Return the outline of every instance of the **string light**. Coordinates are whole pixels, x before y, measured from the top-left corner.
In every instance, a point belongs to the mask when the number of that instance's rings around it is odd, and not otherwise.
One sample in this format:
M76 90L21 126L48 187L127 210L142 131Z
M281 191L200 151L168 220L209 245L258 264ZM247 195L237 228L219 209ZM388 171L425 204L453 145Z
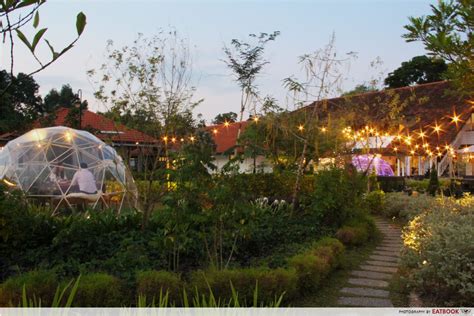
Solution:
M436 124L438 123L436 121L434 128L433 127L435 133L436 132L439 136L439 133L443 131L440 125Z
M298 128L299 131L303 131L304 130L304 126L303 125L299 125Z
M218 132L218 130L214 128L213 131L214 134L217 134Z
M195 137L193 136L190 137L191 142L194 142L195 141Z
M457 127L458 123L462 120L460 120L460 116L455 114L457 113L455 111L453 115L451 118L452 122L456 124Z
M225 127L229 127L230 123L227 121L225 121L224 124Z
M175 143L176 142L176 138L174 136L171 140L172 143Z
M163 139L166 143L168 139L168 137L166 136L164 136Z
M255 123L256 121L256 124L259 120L259 117L257 116L256 115L253 119Z
M327 128L326 127L322 127L321 130L324 134L327 130Z
M424 132L422 132L424 131L420 129L420 132L418 133L419 137L423 139L425 136L426 138L426 133Z

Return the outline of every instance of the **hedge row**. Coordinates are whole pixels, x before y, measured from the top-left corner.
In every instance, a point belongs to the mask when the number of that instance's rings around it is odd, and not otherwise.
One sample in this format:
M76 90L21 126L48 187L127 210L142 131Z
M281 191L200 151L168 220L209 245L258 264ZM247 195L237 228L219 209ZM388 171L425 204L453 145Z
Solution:
M170 302L179 305L183 304L182 299L184 288L193 298L195 293L210 295L210 290L217 301L227 301L233 296L232 288L238 293L239 299L243 304L251 304L255 299L254 294L258 293L258 301L268 303L277 301L282 294L284 303L289 303L295 298L304 294L309 290L316 290L334 269L339 266L344 250L342 243L333 238L324 238L314 244L308 250L289 259L287 268L270 269L266 268L247 268L220 270L201 270L192 272L186 282L177 274L165 271L141 271L136 273L136 294L144 296L150 301L168 293ZM105 273L82 274L77 293L74 299L73 305L82 307L103 306L129 306L134 299L124 281ZM64 287L65 282L60 282L56 274L50 270L38 270L29 272L7 279L0 287L0 306L17 306L21 303L23 285L29 297L41 298L41 306L49 306L58 287Z

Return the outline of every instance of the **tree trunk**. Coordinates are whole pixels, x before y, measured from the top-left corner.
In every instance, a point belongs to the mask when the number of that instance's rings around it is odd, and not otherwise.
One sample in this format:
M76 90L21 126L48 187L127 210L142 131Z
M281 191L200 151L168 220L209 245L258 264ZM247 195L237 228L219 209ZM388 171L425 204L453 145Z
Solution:
M298 198L300 190L301 184L300 184L304 169L305 165L304 160L306 156L308 142L306 139L304 142L303 149L302 153L300 157L300 161L298 165L298 168L296 176L295 184L292 197L292 209L294 212L297 208Z

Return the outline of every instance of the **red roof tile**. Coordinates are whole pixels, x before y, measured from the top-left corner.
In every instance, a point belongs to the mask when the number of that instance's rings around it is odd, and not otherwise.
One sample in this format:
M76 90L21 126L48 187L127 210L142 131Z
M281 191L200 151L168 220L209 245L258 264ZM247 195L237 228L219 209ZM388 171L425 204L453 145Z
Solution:
M223 153L229 150L232 150L236 145L237 136L240 125L241 127L241 133L244 131L249 122L245 121L240 122L231 123L227 126L223 125L225 124L207 126L205 129L210 132L216 145L216 153Z
M107 118L104 116L87 110L83 110L82 115L82 120L81 124L83 128L89 127L98 131L95 135L103 141L110 141L118 143L140 143L153 144L159 142L158 140L142 132L132 129L130 129L121 124L116 123L112 120ZM55 126L67 125L66 118L70 110L66 108L60 108L56 113L56 118L54 122ZM39 121L34 125L39 127Z

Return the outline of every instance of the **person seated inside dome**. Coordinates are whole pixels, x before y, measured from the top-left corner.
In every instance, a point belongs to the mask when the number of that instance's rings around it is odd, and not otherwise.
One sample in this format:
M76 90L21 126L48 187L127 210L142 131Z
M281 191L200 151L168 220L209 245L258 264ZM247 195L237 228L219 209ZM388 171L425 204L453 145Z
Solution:
M77 192L87 194L97 194L97 187L96 182L94 176L91 171L88 170L88 165L82 161L80 164L80 169L76 171L72 179L71 184L71 192Z

